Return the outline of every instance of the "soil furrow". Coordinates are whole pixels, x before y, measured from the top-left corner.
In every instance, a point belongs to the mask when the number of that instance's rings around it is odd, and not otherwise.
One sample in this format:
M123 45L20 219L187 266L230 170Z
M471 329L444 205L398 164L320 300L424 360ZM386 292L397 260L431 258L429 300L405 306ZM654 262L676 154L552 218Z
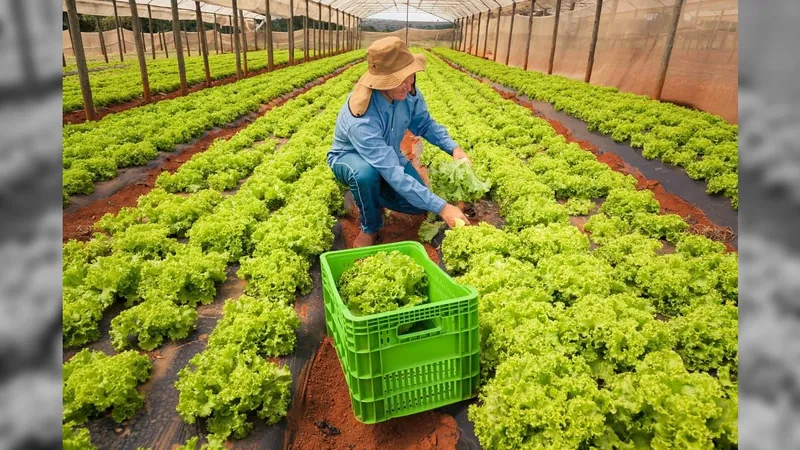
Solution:
M304 86L271 101L259 109L258 113L252 113L245 121L237 120L234 126L208 132L192 143L184 147L177 153L168 153L161 163L152 167L130 180L128 184L108 193L102 198L95 199L79 209L64 213L63 222L62 241L65 242L71 239L86 240L90 238L93 233L94 223L107 213L117 213L121 208L135 206L139 197L148 193L154 188L156 179L162 172L167 171L173 173L194 155L206 151L217 138L228 139L257 119L273 109L340 74L362 60L358 60L344 66L325 76L312 81ZM77 200L83 196L75 196Z

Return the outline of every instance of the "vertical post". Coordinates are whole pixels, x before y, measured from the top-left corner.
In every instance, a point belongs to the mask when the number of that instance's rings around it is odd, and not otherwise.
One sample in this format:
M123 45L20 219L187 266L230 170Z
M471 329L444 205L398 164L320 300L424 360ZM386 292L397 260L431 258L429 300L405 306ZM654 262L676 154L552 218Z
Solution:
M112 0L113 7L116 27L118 42L119 53L120 57L120 61L124 61L123 54L123 47L124 43L120 24L119 19L117 7L116 0Z
M180 31L179 16L177 5L178 0L171 0L172 20L173 36L178 63L181 91L182 95L188 95L185 67L182 46Z
M307 20L311 21L311 57L316 59L317 55L317 25L319 22L310 18Z
M333 52L333 45L332 22L332 11L331 4L328 4L329 13L328 28L328 55L331 56Z
M240 26L240 36L242 41L243 51L243 58L244 76L247 77L248 75L248 58L247 54L248 50L247 41L247 37L245 29L245 24L243 15L243 11L239 8Z
M237 0L232 0L232 11L231 24L233 28L233 32L232 37L236 63L236 75L237 79L241 79L242 77L240 48L239 35L238 18L238 7Z
M145 103L149 103L151 100L149 83L146 62L146 57L143 42L143 35L140 26L137 7L135 0L129 0L129 2L134 39L139 66L143 90L143 95Z
M459 27L459 36L458 45L459 51L464 51L465 47L465 23L466 17L462 17L460 20Z
M140 21L139 27L141 31L142 43L143 49L146 55L147 51L145 35L143 28Z
M455 50L456 48L456 39L458 36L458 19L457 19L453 21L453 38L450 42L450 50Z
M560 17L560 12L562 0L556 0L555 12L555 16L550 54L548 68L548 74L552 74L553 69L556 46L557 36Z
M161 37L164 45L163 46L164 51L165 53L165 57L168 58L168 48L167 44L166 37L165 33L162 31L161 33Z
M196 32L198 41L198 55L202 55L201 32L202 33L205 31L198 27Z
M508 41L505 65L509 64L511 45L512 41L514 24L515 18L516 5L516 1L514 0L512 6L511 22L510 27Z
M273 41L272 30L272 20L270 10L270 0L265 0L266 18L267 47L268 71L272 71L274 68Z
M188 40L188 34L186 30L186 25L187 24L183 23L183 30L185 42L185 47L187 52L187 56L191 57L190 46Z
M215 49L216 54L220 53L218 41L218 36L217 34L218 30L216 13L214 13L213 16L214 23L213 26L213 33ZM221 42L221 37L220 40Z
M303 20L304 33L303 34L304 44L303 42L304 58L304 62L308 62L309 58L309 48L308 43L309 39L308 24L308 11L309 5L308 0L305 0L306 11Z
M496 32L494 48L493 55L493 61L497 62L497 53L499 41L500 21L501 23L502 13L502 5L498 10L498 20L496 28Z
M324 56L325 53L324 48L325 50L323 36L322 9L322 3L318 1L318 12L319 42L319 46L320 56Z
M254 32L254 45L256 53L259 49L258 46L258 38L257 25L255 19L253 19L254 28L253 26Z
M475 20L474 13L470 18L469 27L470 31L469 32L470 37L469 46L469 53L472 54L474 48L473 44L474 26L474 18Z
M340 12L337 8L337 13L336 18L337 16L336 25L336 54L340 53L340 40L341 28L340 23L341 25L340 16Z
M672 20L667 38L666 47L663 55L655 92L654 99L659 100L661 99L663 88L674 44L676 33L681 17L681 10L685 0L676 0Z
M231 32L229 36L230 38L230 42L231 50L233 53L234 49L234 35L233 30L234 22L230 14L229 16L230 23L230 27L229 27Z
M198 29L203 31L200 37L201 41L201 52L203 59L205 74L206 86L209 87L211 86L211 80L208 57L208 50L207 39L206 35L199 1L195 1L195 8L197 24Z
M596 0L597 2L591 42L588 62L584 80L587 84L590 82L592 73L599 30L602 7L603 0Z
M73 49L76 58L77 68L86 118L86 120L96 120L96 116L94 108L91 90L82 39L78 15L75 0L66 0L67 14Z
M289 65L294 65L294 33L293 24L294 8L294 4L293 0L289 0L290 10L288 25L288 34L289 56Z
M104 58L105 63L109 62L103 33L100 21L98 16L95 16L95 22L97 29L98 27L98 32L101 50Z
M478 56L478 52L477 47L481 46L480 45L480 32L482 17L482 10L478 15L477 31L476 42L476 50L475 55Z
M524 70L528 70L529 55L532 33L532 29L534 13L535 5L535 0L531 0L530 17L529 15L528 27L529 29L526 44L525 56L524 61Z
M484 33L485 37L484 38L483 57L485 60L486 56L486 53L488 41L488 39L489 23L491 18L491 10L487 10L487 18Z
M151 47L152 59L155 60L156 58L156 53L154 36L153 31L152 16L150 4L147 5L148 15L148 26L150 33Z

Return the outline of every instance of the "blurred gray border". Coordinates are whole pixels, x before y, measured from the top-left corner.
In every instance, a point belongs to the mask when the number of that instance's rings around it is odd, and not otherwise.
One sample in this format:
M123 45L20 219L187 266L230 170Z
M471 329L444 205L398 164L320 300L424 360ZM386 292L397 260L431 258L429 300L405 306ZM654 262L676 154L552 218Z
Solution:
M0 448L47 448L59 445L60 434L61 378L60 294L61 222L60 180L61 102L60 89L61 9L59 0L7 0L0 3L0 211L0 377ZM800 69L800 2L796 0L740 0L740 283L740 448L773 449L800 448L800 222L800 83L796 82Z

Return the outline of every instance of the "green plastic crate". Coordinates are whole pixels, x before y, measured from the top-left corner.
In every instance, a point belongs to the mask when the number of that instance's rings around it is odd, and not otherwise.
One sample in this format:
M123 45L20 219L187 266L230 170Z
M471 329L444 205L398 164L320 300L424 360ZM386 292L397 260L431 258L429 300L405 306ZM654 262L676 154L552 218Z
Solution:
M355 249L327 252L320 255L327 331L334 340L336 349L350 392L355 418L369 424L429 410L477 396L480 370L479 360L478 293L473 287L456 284L439 266L429 259L423 246L419 242L409 241ZM425 269L429 284L429 302L415 307L366 316L354 316L344 304L336 287L339 276L357 260L378 252L396 250L411 257Z

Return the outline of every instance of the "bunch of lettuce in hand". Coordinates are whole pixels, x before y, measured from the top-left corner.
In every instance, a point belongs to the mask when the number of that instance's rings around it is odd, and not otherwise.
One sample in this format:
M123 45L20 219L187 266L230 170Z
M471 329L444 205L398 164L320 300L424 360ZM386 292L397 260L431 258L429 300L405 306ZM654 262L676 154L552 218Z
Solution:
M449 202L474 202L484 197L491 187L491 183L488 179L484 181L480 180L475 173L469 160L463 159L457 160L445 160L432 164L429 170L432 191Z
M343 301L354 315L358 316L375 314L415 306L428 301L427 293L428 281L424 269L410 257L399 252L379 252L373 255L357 260L354 265L343 272L339 280L339 292Z

